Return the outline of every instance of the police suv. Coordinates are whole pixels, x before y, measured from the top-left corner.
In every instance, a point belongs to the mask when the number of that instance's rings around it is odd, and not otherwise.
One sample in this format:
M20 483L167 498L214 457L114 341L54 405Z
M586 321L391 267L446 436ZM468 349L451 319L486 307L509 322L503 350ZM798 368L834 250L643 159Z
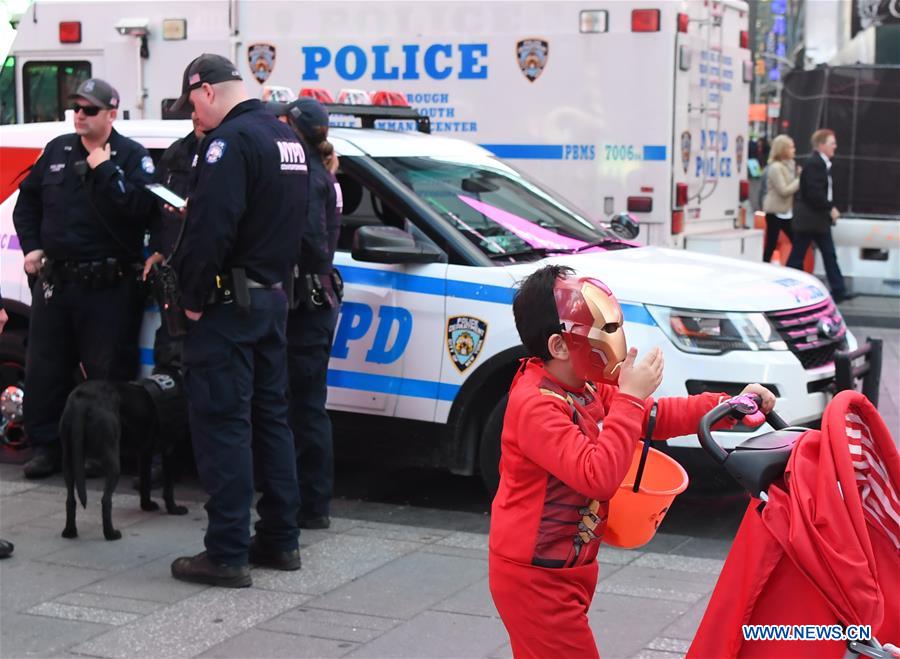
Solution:
M340 156L344 221L335 262L345 280L345 296L336 330L328 374L328 406L336 422L338 447L352 441L357 457L369 453L383 461L398 457L415 464L441 466L463 475L480 471L489 487L496 482L500 424L509 383L524 352L515 328L511 306L517 283L546 263L562 263L608 284L622 304L628 341L642 353L659 345L667 364L660 397L712 391L738 392L747 382L762 382L779 395L779 412L798 425L819 419L833 389L835 351L858 347L822 283L804 272L711 255L643 246L628 239L627 226L611 226L587 215L481 147L465 141L415 132L401 133L370 129L333 128L329 136ZM30 293L22 268L23 257L12 221L17 181L51 138L71 130L68 122L1 127L3 202L0 207L3 298L12 320L0 341L3 385L22 388ZM156 158L173 140L191 131L189 121L117 121L116 130L144 144ZM142 333L142 365L151 367L153 331L159 321L155 309L148 309ZM734 432L720 433L717 441L730 448L750 435L740 425ZM16 431L15 405L5 404L5 437ZM694 435L669 441L675 447L698 447Z

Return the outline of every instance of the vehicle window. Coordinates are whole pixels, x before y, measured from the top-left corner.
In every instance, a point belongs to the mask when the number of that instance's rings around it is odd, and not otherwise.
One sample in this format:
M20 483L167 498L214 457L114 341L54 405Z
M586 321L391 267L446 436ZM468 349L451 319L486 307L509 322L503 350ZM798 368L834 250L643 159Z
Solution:
M343 171L339 171L337 177L342 189L343 203L341 231L339 240L338 249L348 251L352 248L353 238L357 229L363 226L380 225L385 225L407 230L408 223L404 215L382 200L382 198L355 177Z
M29 61L23 65L24 119L25 123L63 120L65 110L68 104L68 96L76 91L79 84L91 76L91 65L88 61L46 62Z
M525 177L499 163L496 168L424 157L391 157L378 159L379 163L447 220L488 256L494 259L518 257L537 257L547 253L571 252L605 239L616 240L614 234L597 228L582 214L563 205Z
M14 56L7 56L4 61L2 69L0 69L0 125L13 124L17 122L16 93L15 79L16 63Z

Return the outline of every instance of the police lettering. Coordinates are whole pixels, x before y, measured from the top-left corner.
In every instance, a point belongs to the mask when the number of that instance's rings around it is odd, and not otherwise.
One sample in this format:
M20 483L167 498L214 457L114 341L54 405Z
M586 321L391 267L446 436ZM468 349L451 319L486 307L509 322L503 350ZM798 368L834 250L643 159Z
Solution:
M276 144L279 150L281 163L281 171L306 171L307 169L305 152L299 142L276 140Z
M444 80L454 76L458 79L487 79L489 66L482 60L488 56L488 44L483 43L465 44L444 44L405 44L397 48L390 45L373 45L366 49L356 45L346 45L334 52L326 46L302 46L303 66L302 81L319 81L321 70L333 65L335 73L342 79L352 81L368 75L371 80L417 80L424 76L436 80Z
M409 343L413 327L413 318L409 310L403 307L381 306L378 310L378 321L374 338L365 356L365 361L370 363L389 364L398 360L403 354ZM374 314L372 307L363 303L344 301L341 307L340 318L336 331L331 356L340 359L348 358L350 351L350 343L363 339L368 333L373 324Z

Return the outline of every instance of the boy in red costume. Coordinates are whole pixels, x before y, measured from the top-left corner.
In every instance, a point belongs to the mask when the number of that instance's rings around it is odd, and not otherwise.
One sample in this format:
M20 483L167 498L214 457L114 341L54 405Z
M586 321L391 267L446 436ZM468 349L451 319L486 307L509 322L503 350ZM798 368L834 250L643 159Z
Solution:
M637 350L626 348L621 308L610 290L596 279L572 277L574 270L561 266L547 266L526 278L512 305L519 336L533 357L523 361L511 387L501 440L500 485L492 506L488 578L494 602L509 633L514 657L579 658L600 657L587 617L598 577L596 557L606 524L609 503L628 471L637 443L650 430L653 440L695 433L701 417L725 396L711 393L653 401L651 397L663 378L663 355L658 347L636 364ZM743 391L760 395L765 413L774 407L775 396L759 384L750 384Z

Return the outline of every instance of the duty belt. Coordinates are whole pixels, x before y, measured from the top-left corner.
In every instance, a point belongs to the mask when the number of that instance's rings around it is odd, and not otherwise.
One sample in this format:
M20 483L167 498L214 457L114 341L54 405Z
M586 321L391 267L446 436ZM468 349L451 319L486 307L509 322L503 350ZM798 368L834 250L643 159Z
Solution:
M45 267L45 273L47 280L54 284L77 283L92 289L102 289L115 286L121 278L139 272L140 265L115 258L108 259L79 261L73 260L49 260Z
M231 274L216 275L216 284L207 300L207 304L228 304L236 302L240 308L249 308L249 289L282 289L282 282L267 284L254 280L246 276L245 271L241 268L233 268Z

